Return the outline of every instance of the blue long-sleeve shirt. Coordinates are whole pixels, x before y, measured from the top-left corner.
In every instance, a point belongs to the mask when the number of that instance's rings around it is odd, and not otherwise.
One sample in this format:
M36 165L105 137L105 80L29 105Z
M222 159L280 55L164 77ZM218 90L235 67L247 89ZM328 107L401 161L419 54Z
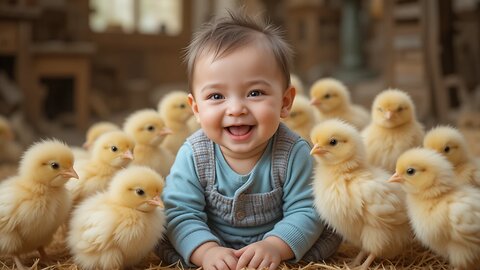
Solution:
M188 264L192 252L205 242L214 241L224 246L230 247L243 246L270 236L277 236L288 244L295 255L295 261L300 260L318 238L324 228L313 206L313 198L311 182L313 160L309 154L310 148L307 142L299 138L294 144L288 159L286 174L283 184L282 207L283 216L279 219L254 226L235 226L205 209L207 205L205 191L198 178L198 172L195 167L192 145L188 141L180 148L175 161L167 178L167 183L163 193L163 198L166 209L167 222L167 236L172 244ZM272 138L262 156L250 173L246 175L239 175L230 167L224 158L218 145L214 146L215 158L215 186L219 193L227 197L237 198L239 192L258 193L267 193L273 190L271 165L273 142Z

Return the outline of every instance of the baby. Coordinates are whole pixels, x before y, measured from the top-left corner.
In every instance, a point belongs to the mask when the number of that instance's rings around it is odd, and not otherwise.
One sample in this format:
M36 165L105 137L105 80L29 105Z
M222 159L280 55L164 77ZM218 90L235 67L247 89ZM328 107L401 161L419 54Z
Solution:
M210 23L197 33L188 48L186 56L190 88L189 102L201 129L188 138L179 151L167 180L163 195L167 218L167 240L158 244L157 253L166 263L173 263L179 259L187 266L201 266L205 269L277 268L282 261L289 260L296 262L300 260L318 261L325 259L335 253L341 241L340 237L327 228L317 215L314 208L311 181L313 163L309 144L279 121L288 116L296 91L290 83L290 65L291 51L288 45L282 38L278 29L239 13L230 13L228 17Z

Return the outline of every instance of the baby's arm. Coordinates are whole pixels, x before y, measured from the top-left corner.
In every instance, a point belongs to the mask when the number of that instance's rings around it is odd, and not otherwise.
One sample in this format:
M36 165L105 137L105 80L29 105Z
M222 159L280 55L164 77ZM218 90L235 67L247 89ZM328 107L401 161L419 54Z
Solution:
M236 269L241 269L245 267L249 268L260 269L267 268L271 270L276 269L279 265L281 261L289 260L295 256L290 246L286 244L283 240L275 236L270 236L262 240L249 245L239 250L235 251L235 255L239 257L238 262Z
M221 241L210 231L207 222L207 215L204 208L206 204L204 190L200 183L196 174L191 145L185 143L180 149L178 153L174 164L171 169L170 173L167 177L166 186L162 195L165 205L167 221L167 235L171 243L189 266L195 266L191 263L201 266L198 262L188 261L195 256L192 255L197 251L202 251L201 247L208 243L216 243Z
M216 242L206 242L197 248L192 254L189 260L196 265L201 266L206 270L214 269L218 270L227 269L236 269L237 265L237 258L234 253L235 250L219 246Z
M295 261L299 261L313 245L318 239L324 228L314 208L313 195L311 180L313 169L313 159L310 155L310 146L305 141L301 140L295 144L289 157L288 164L283 186L283 218L277 223L271 231L265 234L264 240L273 236L280 238L285 243L289 246L294 255L289 258Z

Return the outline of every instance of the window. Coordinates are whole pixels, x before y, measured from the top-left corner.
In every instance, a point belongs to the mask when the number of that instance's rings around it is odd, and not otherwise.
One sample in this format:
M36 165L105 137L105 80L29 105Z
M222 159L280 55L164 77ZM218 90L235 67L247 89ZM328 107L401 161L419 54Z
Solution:
M176 0L90 0L90 5L93 11L90 17L90 28L95 32L113 32L130 33L153 34L163 34L171 36L175 36L181 33L182 29L182 1Z

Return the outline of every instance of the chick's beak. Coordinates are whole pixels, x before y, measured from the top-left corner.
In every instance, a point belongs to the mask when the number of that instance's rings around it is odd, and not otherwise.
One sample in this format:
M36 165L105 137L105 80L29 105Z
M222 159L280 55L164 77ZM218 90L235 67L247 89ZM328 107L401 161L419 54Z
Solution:
M122 156L124 159L128 159L133 160L134 158L132 152L129 150L127 150L127 152L126 150Z
M77 173L76 172L73 167L68 168L70 169L66 169L61 172L60 175L65 178L74 178L79 179L79 177Z
M402 176L401 176L397 173L396 173L392 175L388 181L390 183L402 183L404 180Z
M148 204L158 206L162 208L164 208L164 206L163 202L160 198L159 196L155 196L155 197L147 201Z
M320 100L316 98L312 98L310 101L310 105L319 105L320 104Z
M318 144L315 144L312 148L310 152L310 155L322 155L326 153L327 151L322 147Z
M392 118L393 113L391 111L387 111L386 113L385 111L385 118L388 120Z
M89 149L90 145L90 143L88 142L84 142L86 143L83 143L82 147L85 149Z
M173 134L173 131L171 129L167 128L162 128L164 129L159 130L158 134L159 136L163 136L171 134Z

